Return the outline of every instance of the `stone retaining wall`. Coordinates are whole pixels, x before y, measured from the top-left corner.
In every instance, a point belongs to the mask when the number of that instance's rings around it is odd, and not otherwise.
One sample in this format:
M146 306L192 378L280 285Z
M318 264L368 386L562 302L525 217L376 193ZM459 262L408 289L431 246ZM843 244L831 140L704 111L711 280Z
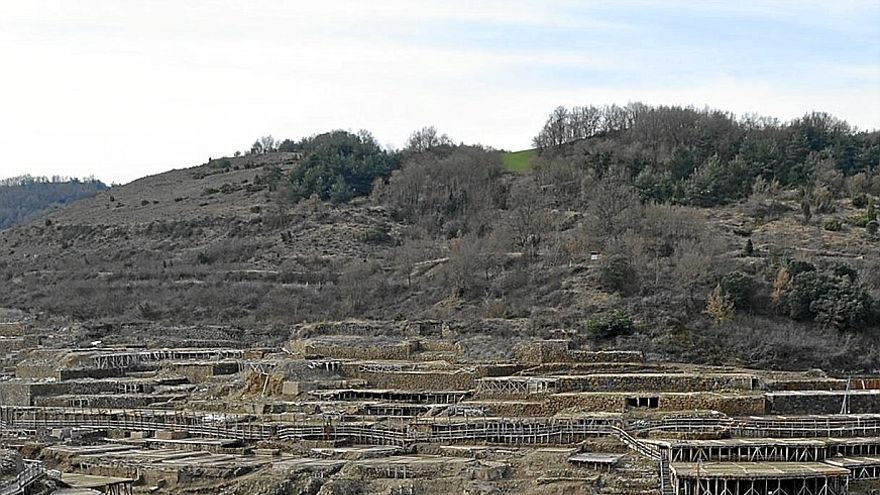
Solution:
M365 359L388 360L409 360L411 355L416 351L416 343L407 341L392 343L367 343L346 339L341 339L337 341L294 340L288 343L287 347L296 358L309 358L314 357L340 359Z
M19 337L27 335L26 329L24 325L19 323L0 323L0 336L9 337Z
M845 396L848 403L848 412L855 414L868 414L880 412L880 390L854 390L848 393L844 391L778 392L766 394L766 414L837 414L841 412Z
M603 374L555 376L557 392L576 392L581 391L606 392L629 391L673 392L687 392L733 390L752 390L754 376L745 374L677 374L641 373L639 374Z
M240 372L240 363L236 361L223 361L221 362L200 362L190 363L186 362L174 363L163 367L172 371L176 374L183 376L191 383L201 383L206 381L215 376L232 374Z
M398 389L418 391L425 390L468 390L474 388L476 376L473 372L465 370L447 371L420 371L380 372L360 372L358 377L365 380L371 388Z
M622 413L634 409L642 409L642 407L633 407L628 399L634 399L651 397L656 399L656 410L673 411L714 410L732 416L760 415L764 413L764 397L760 395L731 395L712 392L642 394L577 392L547 395L542 401L470 401L461 405L487 405L492 409L491 413L506 416L518 415L527 416L551 416L565 411Z
M638 351L594 351L574 350L570 348L572 344L570 340L559 339L561 340L549 340L525 342L517 345L514 350L517 360L521 362L534 364L553 363L624 363L643 362L645 357Z

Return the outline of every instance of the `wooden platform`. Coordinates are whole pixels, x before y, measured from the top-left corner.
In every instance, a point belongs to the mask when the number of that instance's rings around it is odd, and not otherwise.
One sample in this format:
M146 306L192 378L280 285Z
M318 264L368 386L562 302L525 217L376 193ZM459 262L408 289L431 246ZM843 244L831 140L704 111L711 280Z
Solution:
M95 490L110 495L130 495L133 479L116 477L99 476L75 473L62 473L61 480L63 483L71 488L81 490Z
M672 472L679 478L724 479L793 479L831 477L849 477L850 470L821 462L804 463L800 462L756 462L752 463L732 462L709 462L705 463L671 463Z

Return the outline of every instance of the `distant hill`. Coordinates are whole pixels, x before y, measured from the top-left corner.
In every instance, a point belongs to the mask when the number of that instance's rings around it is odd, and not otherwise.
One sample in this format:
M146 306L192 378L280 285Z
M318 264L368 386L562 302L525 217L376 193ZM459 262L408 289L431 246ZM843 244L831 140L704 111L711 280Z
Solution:
M108 189L107 185L100 181L92 178L86 179L59 177L48 178L44 177L34 177L27 175L8 179L0 180L0 229L4 229L31 219L48 209L93 196L99 192Z

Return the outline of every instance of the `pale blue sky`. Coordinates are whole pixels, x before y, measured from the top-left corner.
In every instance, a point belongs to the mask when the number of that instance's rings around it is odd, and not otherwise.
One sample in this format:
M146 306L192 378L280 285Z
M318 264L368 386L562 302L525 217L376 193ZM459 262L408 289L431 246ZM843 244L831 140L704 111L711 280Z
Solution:
M0 177L22 174L95 175L107 181L125 182L144 175L195 164L248 146L260 134L295 138L335 128L370 129L382 143L399 147L414 128L432 124L456 139L509 149L525 149L554 106L629 102L705 105L739 113L753 112L789 119L813 110L828 111L862 128L880 128L880 1L553 1L415 1L393 0L304 2L127 0L1 0L0 11L0 145Z

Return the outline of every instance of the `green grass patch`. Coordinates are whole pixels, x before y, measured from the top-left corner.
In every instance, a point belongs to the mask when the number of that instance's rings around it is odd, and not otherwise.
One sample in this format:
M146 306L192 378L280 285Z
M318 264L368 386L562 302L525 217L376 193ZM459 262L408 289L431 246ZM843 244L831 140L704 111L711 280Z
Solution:
M506 153L502 155L503 164L507 170L514 172L523 172L531 169L531 159L536 155L537 151L533 149Z

